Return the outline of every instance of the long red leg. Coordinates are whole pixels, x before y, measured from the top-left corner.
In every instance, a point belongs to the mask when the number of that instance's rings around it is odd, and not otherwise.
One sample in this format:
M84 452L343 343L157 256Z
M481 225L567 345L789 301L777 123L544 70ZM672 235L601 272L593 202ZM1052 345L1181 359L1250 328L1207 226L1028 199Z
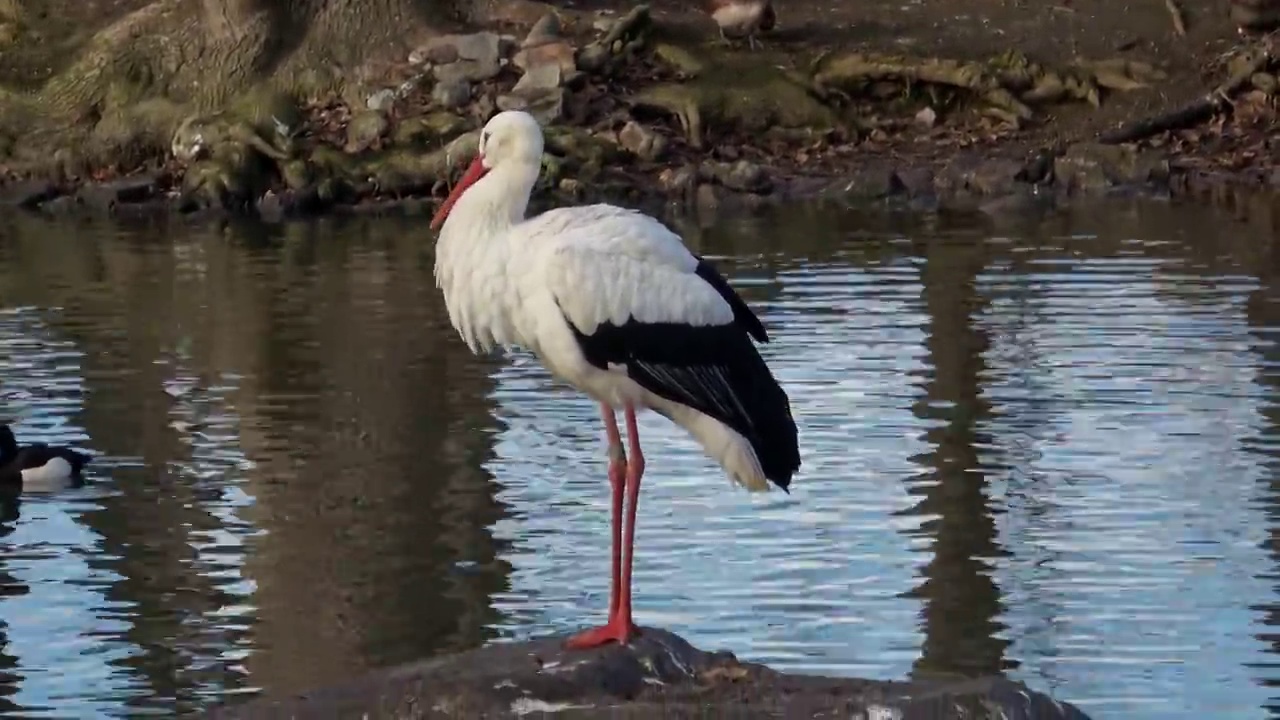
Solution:
M612 557L609 614L608 618L611 622L618 611L621 590L620 581L622 561L622 539L623 503L627 457L623 447L615 414L610 406L601 403L602 413L605 420L609 459L608 474L611 490L611 549Z
M587 648L597 646L613 640L606 631L613 626L620 604L621 593L623 497L626 479L627 461L614 411L606 403L601 403L601 410L605 425L609 458L609 478L611 489L611 539L612 559L609 612L606 625L571 637L566 644L569 648Z
M624 546L626 555L622 571L622 595L617 620L621 627L625 628L624 635L619 641L625 643L627 639L626 634L638 632L632 620L631 586L634 552L634 543L640 485L645 468L645 462L639 439L637 421L633 407L629 403L625 408L625 418L629 442L630 460L627 466L626 488L627 494L627 505Z
M606 625L583 632L570 638L565 645L572 650L596 647L612 642L624 644L638 631L632 620L630 587L636 513L640 481L644 468L644 459L640 448L634 408L628 404L625 411L631 459L627 463L612 410L605 407L606 428L610 439L610 479L613 492L612 520L613 550L613 583L609 617ZM628 498L625 529L625 543L621 543L622 517L622 491L625 484ZM622 470L620 464L625 467L625 479ZM625 547L625 562L621 556Z

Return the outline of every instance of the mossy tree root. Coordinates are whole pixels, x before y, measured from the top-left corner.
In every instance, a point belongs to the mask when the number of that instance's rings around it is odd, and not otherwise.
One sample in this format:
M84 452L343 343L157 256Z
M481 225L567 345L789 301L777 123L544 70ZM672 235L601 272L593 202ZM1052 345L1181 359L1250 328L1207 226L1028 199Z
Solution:
M183 119L195 114L216 112L235 105L239 96L272 89L299 97L344 90L364 66L401 60L410 46L432 32L432 18L456 12L454 0L156 0L101 29L82 46L75 60L35 92L0 92L0 137L20 135L25 141L15 144L11 166L39 165L57 148L77 148L79 164L92 164L135 151L162 154Z
M1165 77L1164 73L1146 64L1122 59L1082 62L1066 68L1052 69L1031 61L1019 53L1010 52L983 62L974 62L943 58L911 57L852 52L821 58L814 63L813 78L816 87L837 96L859 92L876 83L887 81L899 82L908 88L917 84L946 87L964 91L985 106L985 112L1015 124L1034 118L1033 105L1075 100L1099 106L1104 91L1136 90Z

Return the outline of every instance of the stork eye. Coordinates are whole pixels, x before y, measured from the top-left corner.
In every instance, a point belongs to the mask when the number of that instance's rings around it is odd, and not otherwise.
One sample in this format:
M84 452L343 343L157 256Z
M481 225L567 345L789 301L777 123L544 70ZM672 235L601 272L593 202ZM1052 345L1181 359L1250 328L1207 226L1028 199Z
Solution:
M482 131L481 140L481 145L485 145L489 142L490 135L489 131Z

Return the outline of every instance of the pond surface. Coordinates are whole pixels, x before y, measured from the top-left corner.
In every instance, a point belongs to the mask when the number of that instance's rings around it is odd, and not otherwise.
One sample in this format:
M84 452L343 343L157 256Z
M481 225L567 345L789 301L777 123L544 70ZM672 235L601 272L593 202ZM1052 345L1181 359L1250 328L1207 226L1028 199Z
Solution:
M755 220L675 222L694 248L713 257L761 314L776 340L763 350L791 394L805 462L790 495L737 492L681 432L651 413L641 423L649 463L638 528L637 620L682 632L695 643L795 671L891 679L931 673L1008 674L1105 718L1263 718L1280 706L1280 287L1262 232L1201 208L1120 201L1003 221L792 209ZM72 443L96 454L89 487L27 498L0 520L0 714L55 717L169 715L240 695L301 690L364 670L507 639L564 631L602 620L607 602L608 496L601 431L593 403L551 380L528 356L472 358L453 333L432 279L432 244L423 218L349 220L283 227L112 226L18 218L0 222L0 418L15 422L21 438Z

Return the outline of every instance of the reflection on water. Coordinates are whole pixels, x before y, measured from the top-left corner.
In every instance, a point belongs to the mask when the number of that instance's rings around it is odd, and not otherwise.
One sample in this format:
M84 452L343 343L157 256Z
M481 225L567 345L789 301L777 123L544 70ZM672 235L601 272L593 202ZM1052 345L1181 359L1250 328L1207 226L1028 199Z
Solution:
M806 462L791 495L737 492L682 433L652 414L641 418L648 464L636 559L637 619L787 670L878 677L1006 673L1108 718L1254 718L1280 708L1280 349L1280 289L1260 238L1233 227L1231 241L1210 242L1228 223L1210 212L1151 203L1122 203L997 222L796 209L707 227L676 221L695 249L717 258L777 337L763 352L791 392ZM0 227L0 416L27 438L68 443L95 453L88 486L0 507L0 714L90 717L175 713L244 693L295 691L395 662L602 621L607 593L607 489L601 433L593 403L555 382L527 355L473 359L451 332L431 276L432 252L422 219L334 221L290 228L78 225L17 218Z

